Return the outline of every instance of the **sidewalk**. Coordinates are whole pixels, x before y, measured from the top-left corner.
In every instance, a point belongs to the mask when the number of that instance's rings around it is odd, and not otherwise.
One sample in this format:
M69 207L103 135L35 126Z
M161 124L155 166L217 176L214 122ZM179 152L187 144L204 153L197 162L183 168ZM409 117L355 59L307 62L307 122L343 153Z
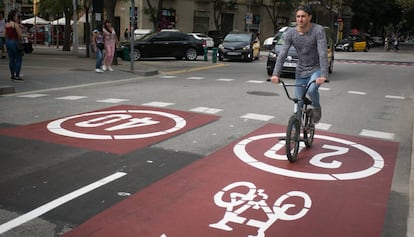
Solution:
M86 49L85 45L79 46L78 52L76 55L71 47L71 51L63 51L62 45L58 47L60 48L56 48L56 45L47 46L43 45L33 45L34 49L33 54L44 55L64 55L76 57L83 58L87 59L86 54ZM134 74L136 74L139 76L148 76L158 74L158 70L141 63L134 62L133 65L134 70ZM131 71L131 65L129 61L124 61L118 58L118 63L117 67L125 71ZM95 60L95 53L91 51L89 53L89 57L91 60Z

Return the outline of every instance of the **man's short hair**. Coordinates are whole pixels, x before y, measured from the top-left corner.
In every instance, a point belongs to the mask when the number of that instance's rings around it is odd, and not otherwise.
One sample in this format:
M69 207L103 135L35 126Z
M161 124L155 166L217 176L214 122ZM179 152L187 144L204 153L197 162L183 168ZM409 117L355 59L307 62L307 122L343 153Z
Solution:
M300 11L301 10L305 12L309 15L312 15L312 11L310 7L311 6L305 5L301 5L297 7L296 12Z

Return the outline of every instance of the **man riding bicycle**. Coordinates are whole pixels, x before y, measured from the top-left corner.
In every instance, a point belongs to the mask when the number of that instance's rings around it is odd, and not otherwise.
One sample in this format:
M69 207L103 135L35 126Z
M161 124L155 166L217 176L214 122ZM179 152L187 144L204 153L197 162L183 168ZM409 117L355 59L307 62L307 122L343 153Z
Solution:
M295 77L296 79L296 84L306 85L314 81L316 82L309 87L308 94L312 102L313 110L313 119L314 123L318 123L321 117L321 107L319 101L319 94L318 90L320 85L327 81L328 75L327 43L324 28L320 25L311 22L312 17L311 8L306 5L301 5L296 10L296 22L297 24L295 28L291 28L285 33L284 40L284 44L277 58L276 64L271 79L272 83L279 83L280 72L289 49L293 45L297 52L299 60L296 69ZM303 95L305 88L303 87L296 87L295 92L296 96Z

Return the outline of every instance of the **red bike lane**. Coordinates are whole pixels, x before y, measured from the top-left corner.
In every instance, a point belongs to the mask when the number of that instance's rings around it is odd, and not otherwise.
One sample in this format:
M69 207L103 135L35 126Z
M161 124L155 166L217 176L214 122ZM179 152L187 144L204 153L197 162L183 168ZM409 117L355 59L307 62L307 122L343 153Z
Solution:
M285 133L285 126L268 124L206 157L143 189L120 203L90 219L64 236L146 236L150 237L205 236L285 236L352 237L381 236L398 147L398 143L368 138L357 137L318 131L311 149L302 148L297 163L289 163L285 158L283 141L277 140Z

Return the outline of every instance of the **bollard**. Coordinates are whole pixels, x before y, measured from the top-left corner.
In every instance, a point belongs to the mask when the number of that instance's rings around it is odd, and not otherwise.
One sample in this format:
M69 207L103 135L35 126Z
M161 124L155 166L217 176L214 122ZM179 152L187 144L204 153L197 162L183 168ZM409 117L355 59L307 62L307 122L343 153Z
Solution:
M212 51L212 63L216 63L217 61L217 51L218 49L217 48L213 48Z
M206 47L204 47L204 61L208 61L208 48Z
M128 47L124 47L123 50L123 60L127 61L131 61L130 60L129 48Z

